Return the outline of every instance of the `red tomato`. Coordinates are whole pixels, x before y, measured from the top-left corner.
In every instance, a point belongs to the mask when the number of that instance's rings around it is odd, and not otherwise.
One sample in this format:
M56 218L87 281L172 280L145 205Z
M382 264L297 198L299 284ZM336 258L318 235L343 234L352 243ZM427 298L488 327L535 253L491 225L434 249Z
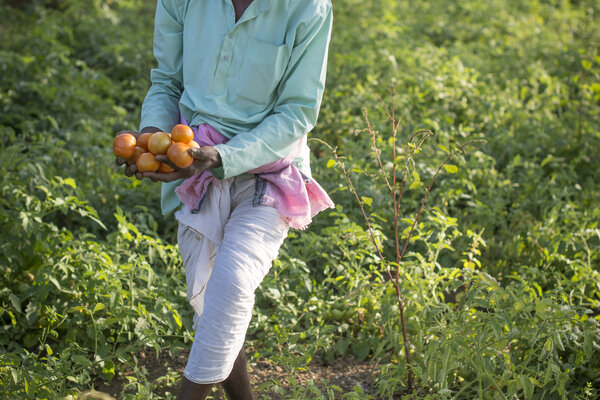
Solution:
M158 172L164 173L168 173L173 172L176 170L169 165L169 164L162 162L161 162L159 167Z
M156 155L165 154L172 142L170 135L164 132L157 132L148 138L148 150L152 153Z
M136 165L139 172L154 172L158 170L160 166L160 162L156 160L154 154L150 153L143 153L137 158Z
M130 158L134 154L134 150L136 145L136 139L133 135L129 134L123 134L116 136L113 142L113 152L115 156L125 158Z
M132 165L136 163L137 160L140 155L146 152L147 151L143 148L139 146L135 146L133 155L132 156L128 158L127 163L128 165Z
M187 143L193 140L194 135L193 131L188 125L178 124L173 127L171 134L172 140L175 142L183 142Z
M182 142L175 142L168 148L167 155L172 162L179 168L184 168L188 167L193 163L194 159L188 154L189 144Z
M137 139L137 146L141 147L146 151L148 151L148 140L153 134L152 132L148 132L140 135Z

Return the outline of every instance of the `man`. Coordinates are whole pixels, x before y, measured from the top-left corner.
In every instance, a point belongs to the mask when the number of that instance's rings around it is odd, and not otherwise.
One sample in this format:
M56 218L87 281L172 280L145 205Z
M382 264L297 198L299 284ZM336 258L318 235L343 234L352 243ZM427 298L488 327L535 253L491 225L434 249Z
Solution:
M188 150L195 160L192 166L169 173L137 172L135 166L128 166L124 173L163 182L161 204L163 213L171 212L183 202L183 206L175 215L179 223L178 241L186 273L189 300L195 311L195 337L182 382L181 399L205 399L214 384L221 383L230 399L254 399L247 372L243 344L254 302L254 292L268 271L290 227L303 229L317 212L334 205L324 191L311 179L306 136L316 122L325 83L327 53L332 23L331 0L158 0L155 21L154 53L159 65L151 73L152 84L142 107L141 132L169 131L180 122L189 123L202 147ZM168 163L167 157L156 157Z

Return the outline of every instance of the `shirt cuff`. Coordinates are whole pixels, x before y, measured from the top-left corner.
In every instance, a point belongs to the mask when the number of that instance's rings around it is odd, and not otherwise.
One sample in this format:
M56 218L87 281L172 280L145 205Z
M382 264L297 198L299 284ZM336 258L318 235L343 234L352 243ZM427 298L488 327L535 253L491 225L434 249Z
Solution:
M226 146L222 143L223 144L218 144L212 147L219 153L221 159L222 165L218 167L211 169L210 171L217 179L222 180L232 176L227 176L227 171L229 166L230 158L226 156L228 154Z
M216 178L220 180L223 180L224 178L224 170L222 166L220 166L210 170L210 173Z

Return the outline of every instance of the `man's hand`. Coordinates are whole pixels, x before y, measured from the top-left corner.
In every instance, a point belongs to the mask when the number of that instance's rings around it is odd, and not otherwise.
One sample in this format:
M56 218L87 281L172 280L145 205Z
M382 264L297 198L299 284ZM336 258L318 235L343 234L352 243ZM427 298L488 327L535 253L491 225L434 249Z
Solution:
M217 151L211 146L205 146L200 148L191 148L187 151L194 159L192 165L186 168L179 168L170 161L166 155L157 155L156 160L166 163L176 170L170 173L150 172L136 173L137 179L148 178L154 181L170 182L180 179L185 179L208 170L222 165L221 157Z

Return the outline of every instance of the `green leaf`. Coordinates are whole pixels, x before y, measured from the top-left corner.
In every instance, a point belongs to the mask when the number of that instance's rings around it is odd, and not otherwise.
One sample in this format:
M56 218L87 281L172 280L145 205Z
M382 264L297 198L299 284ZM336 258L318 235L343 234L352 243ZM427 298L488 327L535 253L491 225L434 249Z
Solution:
M279 300L281 297L281 293L278 289L271 287L272 288L268 288L267 292L270 294L271 298L275 300Z
M37 320L39 315L40 307L38 303L36 302L31 302L27 305L26 310L26 319L29 325L32 326Z
M409 188L410 190L418 188L422 186L422 183L420 181L416 182L418 181L414 181L410 184Z
M548 154L541 163L540 166L543 167L554 160L554 158L552 154Z
M102 372L109 380L113 378L115 374L115 365L113 361L108 360L104 362L104 365L102 369Z
M14 314L10 311L8 311L8 313L11 319L11 322L12 326L16 326L17 324L16 318L15 318Z
M183 328L182 327L182 322L181 318L179 314L176 310L173 310L172 314L175 322L179 329Z
M22 311L21 304L21 300L17 296L12 293L10 294L9 295L9 299L11 302L11 303L17 312L21 313Z
M525 398L528 399L532 398L534 390L534 385L530 378L522 375L519 378L522 387L524 392Z
M74 190L75 189L77 188L77 184L75 183L75 179L71 178L68 178L64 180L65 185L71 186Z
M336 162L335 160L331 159L329 160L328 161L326 167L329 168L331 168L335 166Z
M543 384L546 385L551 381L552 377L552 360L548 365L545 372L544 377Z
M593 341L592 336L589 331L586 331L585 333L583 347L586 356L588 357L592 355L593 349Z
M106 307L101 303L97 303L94 308L92 312L92 314L96 313L96 312L104 309Z
M585 70L591 70L593 63L587 60L582 60L582 65Z
M83 367L87 367L91 365L92 363L88 358L82 355L77 354L72 357L72 359L76 364L81 366Z
M370 207L372 206L373 199L369 197L361 196L361 201Z
M457 172L458 170L457 166L455 165L449 164L445 164L447 165L444 165L445 170L449 173L453 174Z
M357 385L353 386L354 393L355 392L362 395L364 394L364 390L361 386Z
M49 281L55 285L57 289L61 290L62 289L60 284L53 276L49 276L48 274L47 278Z

